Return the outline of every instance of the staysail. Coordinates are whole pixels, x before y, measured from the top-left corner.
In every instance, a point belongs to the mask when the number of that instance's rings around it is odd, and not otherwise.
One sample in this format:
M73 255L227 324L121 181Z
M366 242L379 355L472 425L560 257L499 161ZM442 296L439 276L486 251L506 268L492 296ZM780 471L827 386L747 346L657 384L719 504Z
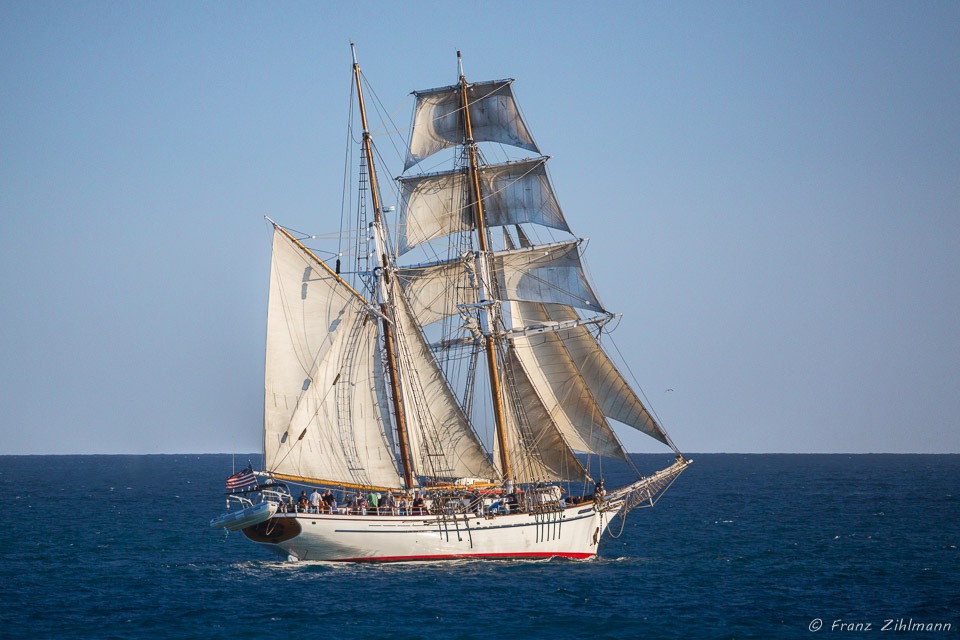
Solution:
M356 295L280 228L275 228L268 309L265 389L264 448L266 471L336 482L400 488L400 480L387 434L389 429L377 398L382 394L382 371L378 368L377 323Z
M498 474L489 461L481 443L465 416L427 344L399 286L394 285L393 292L403 402L413 464L418 474L433 477L456 478L460 477L495 478Z
M580 332L588 332L584 326L569 329L513 338L514 352L554 420L572 448L579 451L626 460L626 454L606 420L603 412L566 345L565 338ZM542 304L517 302L511 304L511 324L516 328L547 322L553 319ZM553 308L563 308L558 305L549 305Z
M510 447L514 479L525 483L590 480L589 475L566 441L561 430L549 412L513 351L509 350L505 358L505 379L515 392L506 403L508 446Z
M586 326L580 325L553 332L516 337L513 342L518 357L531 374L537 388L570 444L577 450L624 459L627 454L603 416L626 424L672 447L664 431L652 417ZM580 318L572 307L557 304L512 303L511 308L511 323L514 329L551 322L572 323ZM522 247L534 247L519 225L516 230ZM507 246L514 246L509 234L504 234Z
M666 434L649 412L593 336L586 327L581 326L559 331L555 334L563 345L570 362L575 365L585 385L605 416L634 428L672 447ZM550 320L561 321L577 318L573 309L559 305L547 305L545 311ZM524 338L535 352L540 349L535 338Z

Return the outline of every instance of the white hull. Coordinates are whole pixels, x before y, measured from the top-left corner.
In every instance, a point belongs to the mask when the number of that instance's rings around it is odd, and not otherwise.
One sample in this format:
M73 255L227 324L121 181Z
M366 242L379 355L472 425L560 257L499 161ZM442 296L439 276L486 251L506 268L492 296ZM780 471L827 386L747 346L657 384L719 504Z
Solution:
M599 543L614 511L601 512L590 503L555 511L491 516L477 516L472 514L408 516L319 515L302 513L278 514L269 521L243 530L248 538L293 560L326 561L420 561L467 558L491 558L558 557L588 558L596 555Z

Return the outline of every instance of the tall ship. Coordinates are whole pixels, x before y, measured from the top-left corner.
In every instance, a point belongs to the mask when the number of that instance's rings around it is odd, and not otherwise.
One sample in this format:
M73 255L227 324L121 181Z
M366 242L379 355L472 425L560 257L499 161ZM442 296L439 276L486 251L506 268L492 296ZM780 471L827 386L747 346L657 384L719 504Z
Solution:
M354 52L351 122L348 138L358 143L344 184L356 182L358 197L345 196L340 231L329 236L305 235L272 222L273 241L267 323L262 470L251 466L227 479L227 511L209 525L235 531L292 561L415 561L469 558L594 557L612 520L639 506L652 506L689 464L605 350L610 323L619 316L603 306L583 266L584 241L573 235L556 197L542 156L517 105L510 80L467 82L458 51L458 83L412 93L415 104L401 159L404 173L393 181L381 181L382 160L367 122L366 83ZM636 469L610 422L642 432L676 453L671 466L643 475ZM604 487L603 466L628 469L635 479L621 487Z

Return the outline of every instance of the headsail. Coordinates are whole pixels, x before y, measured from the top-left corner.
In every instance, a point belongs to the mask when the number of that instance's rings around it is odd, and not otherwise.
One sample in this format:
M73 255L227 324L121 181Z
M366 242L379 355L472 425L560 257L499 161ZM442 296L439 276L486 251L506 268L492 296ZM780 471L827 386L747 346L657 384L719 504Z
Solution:
M277 227L274 234L267 330L264 433L264 464L267 471L337 482L400 488L400 480L387 435L389 428L380 409L378 388L383 388L377 364L377 324L355 294Z
M589 475L566 441L559 427L552 417L513 351L509 350L505 357L505 380L516 392L505 402L508 429L507 434L511 455L514 479L524 483L563 481L590 481Z
M575 364L583 381L605 416L630 426L669 446L673 446L663 429L654 419L587 328L582 326L555 332L569 356L569 361ZM561 321L577 318L574 310L559 305L547 305L546 313L550 320ZM537 338L526 338L534 350L538 349L536 344Z
M414 118L414 125L404 169L408 169L424 159L441 150L464 143L464 128L459 85L455 85L416 93L417 100ZM474 142L499 142L539 153L515 103L510 85L513 79L469 84L467 88Z
M576 326L551 333L514 338L517 355L531 373L536 385L558 422L571 445L578 450L626 459L626 453L603 416L622 422L672 447L672 443L616 368L586 326ZM577 312L568 306L557 304L512 303L511 308L511 324L515 328L551 322L569 322L578 320ZM516 229L522 247L534 247L518 225ZM514 246L509 234L504 233L507 246Z
M580 374L580 366L571 356L565 340L578 333L588 331L584 326L553 332L513 338L514 352L558 427L573 449L585 452L627 460L626 454L606 420L603 412L586 381ZM543 304L517 302L511 304L511 324L516 328L552 320ZM553 309L568 309L575 320L577 314L568 307L549 305ZM557 318L563 314L556 312Z

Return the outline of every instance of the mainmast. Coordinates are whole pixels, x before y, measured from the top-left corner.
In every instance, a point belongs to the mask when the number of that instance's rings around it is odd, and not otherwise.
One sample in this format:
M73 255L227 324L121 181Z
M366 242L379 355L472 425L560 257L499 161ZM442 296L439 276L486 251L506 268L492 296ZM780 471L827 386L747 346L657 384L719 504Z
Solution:
M353 43L350 43L354 61L353 68L358 95L360 112L363 130L363 150L367 164L370 181L370 190L374 212L373 227L377 254L380 258L381 268L378 290L378 299L382 316L382 330L387 362L387 370L391 389L393 412L396 422L402 469L404 478L405 488L409 491L413 486L413 480L408 442L400 389L393 333L390 321L389 294L390 262L387 254L381 217L381 209L372 149L371 136L368 129L359 68Z
M478 298L483 306L483 312L481 316L481 329L483 333L495 421L496 433L503 475L509 480L512 476L507 440L500 378L497 366L497 350L494 336L495 328L495 301L487 290L491 282L489 276L489 251L484 220L483 206L479 182L476 144L473 138L466 79L463 73L460 50L458 53L459 80L466 146L469 158L469 176L474 222L477 230L479 250L476 255L478 279L479 285Z

